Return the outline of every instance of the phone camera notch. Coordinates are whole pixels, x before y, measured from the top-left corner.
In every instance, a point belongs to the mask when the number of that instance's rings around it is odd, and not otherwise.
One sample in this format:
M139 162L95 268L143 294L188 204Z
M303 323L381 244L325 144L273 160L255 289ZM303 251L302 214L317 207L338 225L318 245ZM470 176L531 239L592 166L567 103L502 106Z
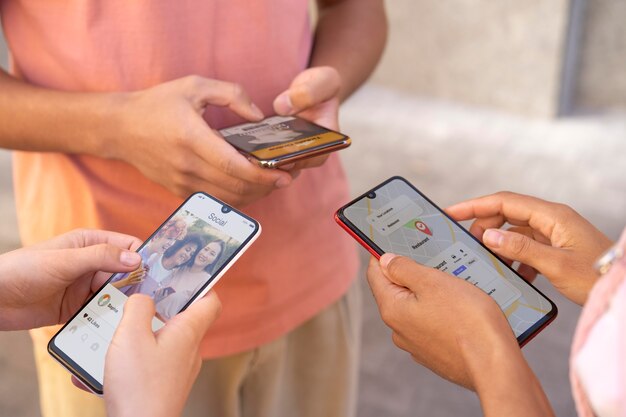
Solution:
M226 214L227 213L231 211L231 208L227 206L222 206L221 211L221 212Z
M367 194L367 198L371 199L375 199L376 197L376 193L372 191Z

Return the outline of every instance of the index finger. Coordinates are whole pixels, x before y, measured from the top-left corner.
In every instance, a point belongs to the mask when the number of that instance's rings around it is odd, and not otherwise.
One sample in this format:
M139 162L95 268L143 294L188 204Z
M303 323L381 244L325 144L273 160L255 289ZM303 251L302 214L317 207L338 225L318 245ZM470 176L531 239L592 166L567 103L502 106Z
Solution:
M102 243L107 243L124 249L135 250L144 242L140 239L130 235L115 232L93 229L83 230L82 236L83 235L85 246L89 246Z
M95 229L77 229L54 238L29 247L39 249L60 249L79 248L101 244L109 244L123 249L136 250L142 244L141 240L133 236L115 232Z
M281 170L268 169L260 167L249 160L224 139L223 137L206 126L199 136L201 140L196 141L193 150L205 161L209 163L226 175L257 184L281 188L290 184L292 179L290 174Z
M243 118L253 121L258 121L263 118L263 114L259 108L254 104L244 88L239 84L218 80L199 77L195 77L196 84L193 89L193 94L201 107L205 107L211 105L226 107Z
M558 219L558 215L561 205L533 197L510 192L501 192L494 194L470 200L448 207L445 211L458 222L475 218L485 218L497 216L503 216L507 222L520 226L529 226L539 231L546 236L550 236Z

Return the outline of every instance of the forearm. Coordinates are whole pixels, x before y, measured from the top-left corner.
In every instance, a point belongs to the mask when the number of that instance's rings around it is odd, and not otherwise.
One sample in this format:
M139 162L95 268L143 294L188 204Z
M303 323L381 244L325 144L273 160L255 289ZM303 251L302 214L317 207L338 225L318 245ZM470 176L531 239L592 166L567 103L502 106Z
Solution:
M118 289L120 289L128 285L129 285L129 279L127 278L125 278L118 281L111 282L110 284L114 287Z
M29 151L75 153L107 156L106 142L116 136L117 116L123 95L118 93L84 93L66 92L38 87L16 79L0 69L0 147L10 149Z
M387 34L387 24L383 0L318 0L319 8L319 17L316 30L314 47L311 59L311 66L319 66L326 65L334 67L339 73L342 79L342 88L339 95L342 101L355 91L371 74L379 61L385 45Z
M485 417L511 416L530 417L546 417L554 415L548 400L538 380L526 362L517 346L510 347L495 347L490 354L480 361L470 361L470 371L473 376L474 385L480 399Z
M6 286L6 279L0 279L0 331L12 330L14 323L12 323L11 314L11 310L9 306L9 301L4 299L4 295L8 293ZM8 274L14 274L14 271L10 268L11 262L11 252L0 254L0 277L4 277Z
M18 285L17 286L15 280L9 278L20 277L23 259L20 255L24 254L24 249L17 249L0 255L0 331L5 331L20 330L25 328L25 316L28 316L28 312L25 312L20 306L20 297L23 293L23 289ZM17 279L18 283L22 284L24 280Z

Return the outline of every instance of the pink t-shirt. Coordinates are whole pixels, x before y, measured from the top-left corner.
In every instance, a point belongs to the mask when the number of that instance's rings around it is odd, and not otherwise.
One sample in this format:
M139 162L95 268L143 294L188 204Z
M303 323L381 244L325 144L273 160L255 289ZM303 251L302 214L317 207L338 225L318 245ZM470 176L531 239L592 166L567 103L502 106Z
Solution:
M0 0L0 15L11 54L13 73L33 84L66 91L124 91L141 89L191 74L241 83L265 114L272 114L272 101L308 63L312 40L307 0L256 0L243 5L233 1L81 0L46 1L34 0ZM279 190L243 209L262 224L263 232L259 240L226 275L216 288L223 304L222 316L211 329L203 345L204 357L216 357L249 349L279 337L311 317L345 293L356 274L358 262L353 244L333 222L332 214L348 197L347 181L337 156L332 156L322 168L307 170L288 188ZM146 238L182 201L142 175L135 168L122 162L78 155L14 152L14 176L19 225L23 243L30 244L78 227L92 227L118 231ZM213 128L221 128L242 121L227 110L211 108L205 117ZM48 338L49 329L35 338Z

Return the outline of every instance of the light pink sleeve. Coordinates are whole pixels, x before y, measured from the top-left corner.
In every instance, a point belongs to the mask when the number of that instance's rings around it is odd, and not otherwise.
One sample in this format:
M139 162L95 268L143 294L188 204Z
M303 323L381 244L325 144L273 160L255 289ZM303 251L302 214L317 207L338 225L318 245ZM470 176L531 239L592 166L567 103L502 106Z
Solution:
M626 417L626 258L622 257L615 262L611 268L597 283L592 290L579 320L573 342L570 360L570 378L574 397L579 416L590 417L595 416L589 396L584 387L592 384L606 394L606 400L612 404L606 407L612 411L606 415ZM601 343L593 343L592 338L605 340L617 344L616 349L610 349L616 353L611 359L606 357ZM596 369L598 377L589 382L588 374L584 383L576 370L581 368L581 360L586 368ZM617 244L626 250L626 229ZM609 309L614 326L605 326L607 321L605 315ZM617 376L614 378L601 378L603 371ZM603 334L608 331L618 334Z

